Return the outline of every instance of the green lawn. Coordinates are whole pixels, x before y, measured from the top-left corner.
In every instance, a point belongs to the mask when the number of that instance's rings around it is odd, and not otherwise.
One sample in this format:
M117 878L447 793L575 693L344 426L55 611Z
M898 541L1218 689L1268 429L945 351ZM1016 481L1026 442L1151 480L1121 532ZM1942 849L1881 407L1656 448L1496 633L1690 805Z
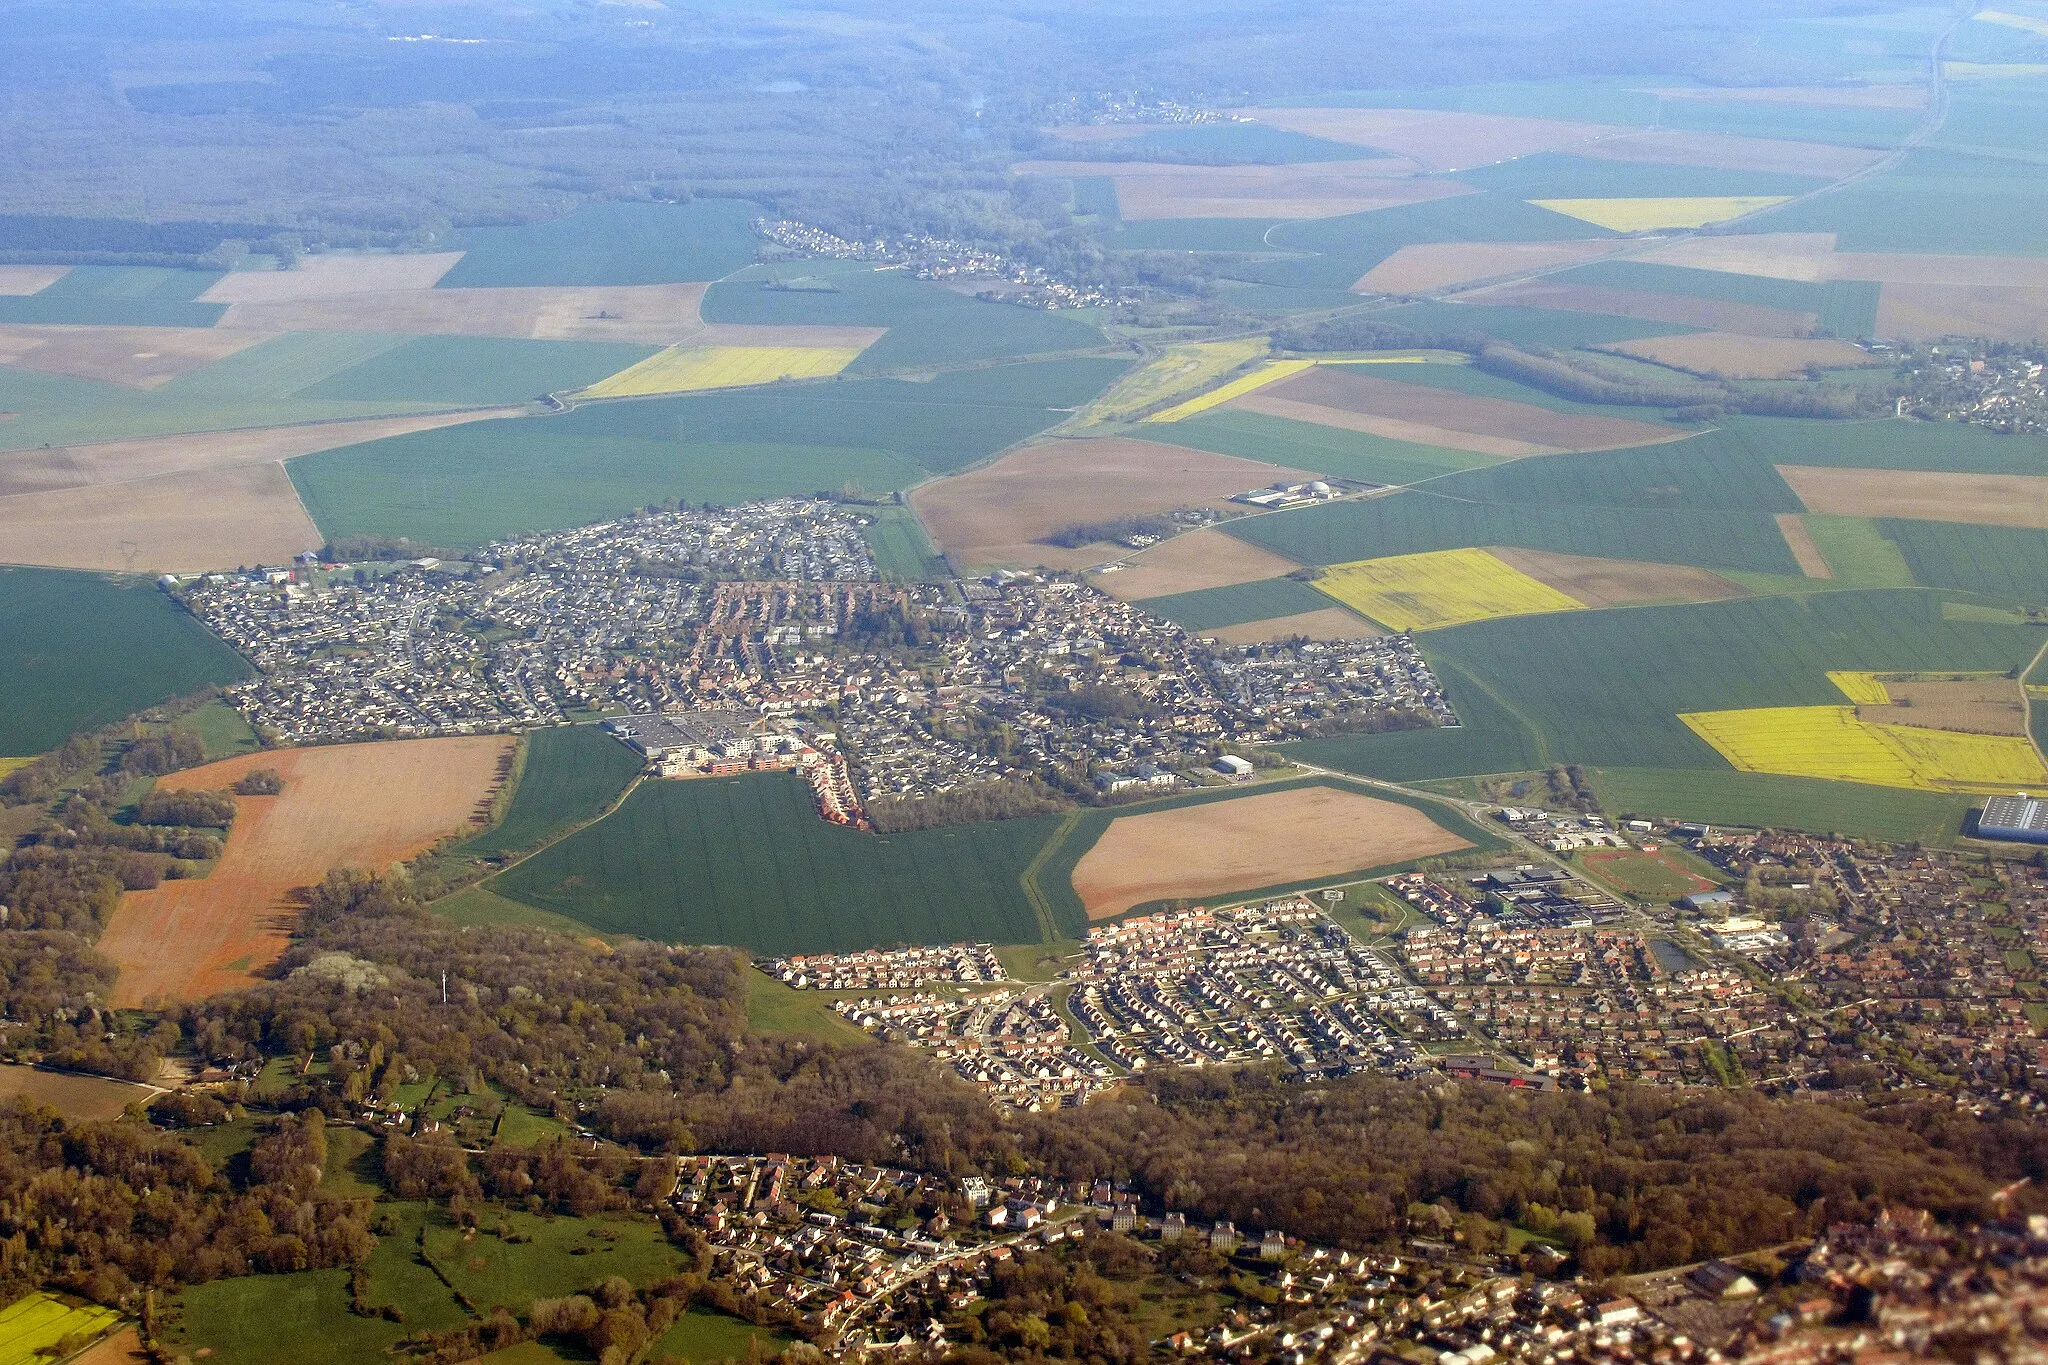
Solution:
M703 199L680 205L620 202L588 203L562 218L538 224L465 229L453 235L449 245L466 253L438 285L443 288L545 286L636 285L717 280L753 262L758 244L748 224L757 207L734 199Z
M749 1341L758 1340L767 1354L775 1354L788 1344L790 1338L708 1309L693 1307L680 1317L676 1323L651 1349L649 1358L655 1360L670 1356L706 1365L714 1361L747 1360Z
M197 736L204 747L205 757L210 761L255 751L260 745L253 730L241 713L224 702L212 701L201 705L179 721L177 728L189 731Z
M370 1134L356 1128L330 1124L325 1131L328 1152L321 1187L324 1192L347 1198L376 1198L383 1192L376 1139Z
M0 678L5 678L5 703L0 705L0 756L28 756L55 746L73 732L95 728L167 699L248 676L248 665L147 580L55 570L0 567Z
M1636 899L1667 901L1692 893L1711 889L1717 883L1677 863L1669 853L1646 854L1637 850L1609 850L1578 855L1573 861L1580 870Z
M818 992L795 990L750 967L747 973L747 1014L750 1027L763 1033L798 1036L819 1041L848 1043L861 1041L866 1037L858 1028L844 1020L831 1009L829 997Z
M435 1267L482 1310L500 1304L522 1314L533 1300L583 1291L616 1274L640 1286L679 1272L685 1265L685 1254L669 1242L652 1219L550 1217L494 1209L480 1216L481 1229L470 1237L441 1215L430 1215L426 1225L426 1253ZM517 1241L497 1234L508 1229Z
M561 915L551 913L495 893L484 885L471 885L434 902L431 908L435 915L452 923L465 926L523 926L587 935L590 926Z
M278 1360L279 1343L289 1343L294 1365L354 1365L381 1357L389 1347L419 1328L355 1315L349 1309L349 1270L335 1269L221 1280L185 1289L174 1301L183 1319L170 1336L185 1355L204 1350L216 1365L269 1365Z

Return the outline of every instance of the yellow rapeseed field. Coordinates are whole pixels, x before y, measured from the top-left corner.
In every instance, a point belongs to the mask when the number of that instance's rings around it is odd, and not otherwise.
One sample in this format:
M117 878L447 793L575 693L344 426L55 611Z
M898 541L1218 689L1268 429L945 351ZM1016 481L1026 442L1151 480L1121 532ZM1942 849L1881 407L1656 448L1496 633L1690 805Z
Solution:
M1790 196L1727 196L1723 197L1547 199L1527 201L1536 206L1621 233L1683 228L1696 228L1739 217L1786 201Z
M0 778L4 778L19 769L26 766L35 760L28 757L0 757Z
M1583 603L1516 569L1482 549L1461 549L1389 557L1330 566L1313 586L1369 618L1396 630L1426 630L1500 617L1584 609Z
M1687 713L1679 718L1740 771L1834 779L1885 786L1938 791L2009 790L2048 781L2048 769L2030 742L2024 737L1971 734L1862 722L1853 707L1812 706Z
M1889 705L1891 701L1890 695L1877 673L1868 672L1829 671L1826 676L1850 701L1859 705Z
M88 1338L104 1333L119 1321L120 1315L113 1310L96 1306L72 1306L50 1294L38 1291L0 1310L0 1365L36 1365L51 1358L51 1348L74 1332Z
M1172 398L1213 384L1232 372L1269 354L1270 346L1264 336L1223 341L1174 345L1127 373L1090 407L1087 418L1098 423L1126 420Z
M816 347L671 347L583 390L589 397L620 397L697 391L768 384L783 379L823 378L838 374L860 355L860 348Z
M1268 362L1252 372L1208 392L1147 418L1148 423L1176 422L1216 407L1235 398L1314 367L1317 362L1310 360L1277 360Z

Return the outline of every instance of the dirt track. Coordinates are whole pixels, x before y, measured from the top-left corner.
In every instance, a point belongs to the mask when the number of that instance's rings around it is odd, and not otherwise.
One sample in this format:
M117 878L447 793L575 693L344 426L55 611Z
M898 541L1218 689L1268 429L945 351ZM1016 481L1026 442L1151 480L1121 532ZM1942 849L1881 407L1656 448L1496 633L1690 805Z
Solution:
M238 817L222 858L208 879L166 882L153 891L127 893L97 946L120 970L112 1003L132 1008L153 997L187 1001L248 984L283 953L297 912L290 895L343 865L382 870L473 824L496 779L499 759L513 741L503 736L481 736L272 751L239 757L166 777L159 785L174 790L218 790L254 768L276 768L287 782L279 797L237 797Z
M1117 818L1078 863L1071 881L1091 920L1107 919L1151 901L1215 896L1359 871L1469 847L1468 843L1411 807L1329 787L1305 787Z

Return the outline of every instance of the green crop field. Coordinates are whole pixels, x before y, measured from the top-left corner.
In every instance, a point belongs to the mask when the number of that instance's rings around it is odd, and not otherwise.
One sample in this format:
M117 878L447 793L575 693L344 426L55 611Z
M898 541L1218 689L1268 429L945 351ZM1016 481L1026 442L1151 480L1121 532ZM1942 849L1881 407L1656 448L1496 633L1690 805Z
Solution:
M1370 371L1374 376L1474 396L1519 402L1565 414L1615 416L1669 429L1674 433L1696 431L1696 427L1669 421L1655 408L1589 403L1567 398L1469 364L1426 364ZM1443 321L1427 323L1431 327L1458 328L1457 319L1476 310L1463 305L1425 304L1411 307L1435 310ZM1389 317L1409 314L1410 308L1404 307L1376 316ZM1602 357L1601 363L1620 368L1620 358ZM1659 379L1668 383L1668 372L1658 371Z
M1949 92L1949 114L1929 146L1979 155L2016 155L2024 159L2037 158L2043 146L2048 144L2048 82L2034 78L1954 85Z
M1970 423L1885 419L1865 421L1837 421L1735 416L1722 419L1717 439L1743 444L1768 461L1780 464L1998 474L2038 474L2048 467L2048 437L2003 434Z
M438 284L442 288L633 285L717 280L754 262L758 243L748 224L757 208L736 199L703 199L680 205L618 202L592 202L561 218L540 224L466 229L454 235L450 245L466 254Z
M731 504L752 498L847 489L872 494L908 487L926 475L972 463L1054 424L1105 387L1123 369L1122 361L1066 360L948 373L923 383L883 379L836 382L748 392L585 404L566 414L421 432L302 457L287 466L309 512L326 535L398 534L431 544L470 545L523 531L588 524L667 497Z
M75 266L67 274L34 295L0 297L0 323L212 327L226 310L226 305L193 302L223 276L219 272L126 266Z
M594 724L545 728L527 735L516 787L504 819L491 829L451 849L452 854L485 857L534 849L572 828L597 818L615 801L642 768L640 756Z
M2048 253L2048 164L1970 156L1946 151L1914 150L1896 167L1815 199L1770 211L1752 221L1756 232L1837 232L1839 250L2019 254Z
M1797 777L1718 770L1669 770L1618 767L1587 769L1588 779L1609 816L1701 821L1709 824L1798 829L1823 833L1838 832L1861 838L1946 844L1955 841L1974 802L1971 798Z
M915 516L907 507L891 505L862 509L862 514L874 518L864 533L882 576L887 580L897 582L940 582L952 578L951 570Z
M1404 484L1498 463L1497 457L1466 451L1421 445L1369 434L1252 412L1214 410L1180 422L1144 428L1147 438L1336 477L1385 484Z
M1834 573L1834 583L1859 587L1914 587L1917 581L1896 543L1884 537L1877 523L1869 518L1811 515L1802 518L1816 547Z
M1284 577L1151 598L1135 604L1150 612L1198 633L1234 625L1327 609L1333 605L1332 600L1303 582Z
M1797 196L1828 183L1823 177L1586 158L1547 151L1459 173L1456 179L1492 192L1524 199L1671 197Z
M592 384L658 352L659 347L631 344L429 335L412 339L299 391L306 398L364 401L472 405L523 403L546 393L572 390Z
M238 656L147 581L56 570L0 567L0 678L5 678L5 704L0 706L0 756L27 756L54 747L72 733L105 725L158 702L248 676L248 667Z
M1072 211L1078 215L1097 218L1102 224L1116 224L1120 219L1120 207L1114 180L1106 176L1075 177L1070 182Z
M2035 605L2048 605L2048 532L2038 530L1884 518L1876 523L1880 535L1897 546L1915 579L1926 585L1970 590L2007 601Z
M856 1026L837 1015L830 1007L830 997L815 991L800 991L778 981L751 966L746 972L746 1009L749 1027L761 1032L808 1038L819 1041L850 1043L861 1041L867 1036Z
M679 942L731 944L766 953L841 951L894 943L943 943L969 939L1000 942L1036 941L1044 935L1020 878L1060 820L1054 816L883 836L830 825L819 818L807 784L790 775L756 776L646 783L617 812L491 881L490 890L605 930ZM1062 930L1078 930L1081 908L1063 884L1052 908Z
M1628 261L1597 262L1549 277L1553 282L1676 295L1816 314L1820 327L1838 336L1859 337L1875 334L1881 285L1863 281L1834 281L1815 283Z
M896 270L877 270L869 266L807 261L798 266L759 267L707 291L701 311L704 321L718 323L825 324L890 328L889 333L850 366L851 373L874 373L1102 347L1101 330L1075 316L979 300ZM831 289L764 287L801 278L830 283Z
M1728 511L1799 512L1803 505L1770 463L1738 443L1726 442L1711 430L1681 441L1506 462L1487 468L1450 475L1431 484L1430 494L1485 503L1678 508Z
M202 744L206 759L211 761L258 750L260 743L254 731L242 714L223 701L208 701L181 719L176 728L196 735Z
M1465 724L1460 729L1315 741L1297 746L1304 758L1330 766L1398 780L1532 770L1562 762L1611 767L1732 770L1676 718L1681 712L1757 707L1840 704L1840 694L1824 676L1829 670L1946 669L2001 672L2032 656L2040 638L2025 627L1947 619L1940 594L1919 590L1873 590L1497 620L1431 632L1420 641Z
M1100 236L1105 249L1116 251L1271 252L1276 249L1265 237L1288 220L1191 218L1187 219L1162 219L1122 223ZM1345 289L1351 280L1338 284L1325 284L1319 287Z
M1421 331L1453 331L1478 332L1520 346L1543 346L1555 349L1573 349L1643 338L1687 334L1705 329L1680 324L1650 321L1617 315L1534 308L1463 303L1424 302L1397 306L1374 315L1381 320Z
M1537 208L1512 195L1481 193L1321 220L1283 223L1266 234L1256 245L1212 248L1309 253L1304 259L1256 262L1230 272L1249 280L1298 288L1345 289L1402 246L1426 241L1555 241L1615 235L1600 227Z

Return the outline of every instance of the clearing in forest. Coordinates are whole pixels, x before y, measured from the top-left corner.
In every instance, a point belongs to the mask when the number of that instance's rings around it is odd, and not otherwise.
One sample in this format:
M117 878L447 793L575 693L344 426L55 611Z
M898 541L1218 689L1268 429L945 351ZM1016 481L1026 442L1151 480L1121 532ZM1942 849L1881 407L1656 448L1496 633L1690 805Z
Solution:
M1584 603L1515 568L1484 549L1458 549L1397 556L1332 565L1313 583L1317 589L1372 620L1398 631L1428 630L1503 617L1586 609Z
M43 1070L33 1066L0 1064L0 1100L23 1099L53 1110L74 1122L118 1119L130 1105L151 1100L159 1091L149 1086L104 1077ZM0 1361L5 1361L4 1348L0 1348Z
M1860 719L1855 706L1801 706L1681 714L1679 719L1740 771L1823 778L1919 790L1968 792L2035 787L2048 780L2048 769L2030 741L2023 737L1955 732L1894 724L1873 724Z
M583 395L592 398L638 396L766 385L783 380L828 378L841 372L859 356L862 348L744 346L686 347L672 347L584 389Z
M1857 517L1893 518L2041 529L2048 529L2048 476L1779 465L1778 472L1813 513Z
M1471 847L1467 840L1443 828L1420 809L1330 786L1306 786L1117 817L1077 864L1070 880L1091 921L1111 918L1153 901L1226 895L1375 869Z
M1527 201L1535 206L1618 232L1630 233L1671 229L1690 229L1735 219L1788 201L1789 196L1718 196L1714 197L1554 199Z
M273 768L285 779L282 795L236 798L237 817L221 859L205 879L165 882L154 890L126 893L97 946L121 971L112 996L117 1007L133 1008L150 999L191 1000L250 983L285 950L297 911L293 896L339 866L383 870L481 822L512 741L502 735L397 741L259 752L170 775L157 784L168 790L220 790L254 769Z

